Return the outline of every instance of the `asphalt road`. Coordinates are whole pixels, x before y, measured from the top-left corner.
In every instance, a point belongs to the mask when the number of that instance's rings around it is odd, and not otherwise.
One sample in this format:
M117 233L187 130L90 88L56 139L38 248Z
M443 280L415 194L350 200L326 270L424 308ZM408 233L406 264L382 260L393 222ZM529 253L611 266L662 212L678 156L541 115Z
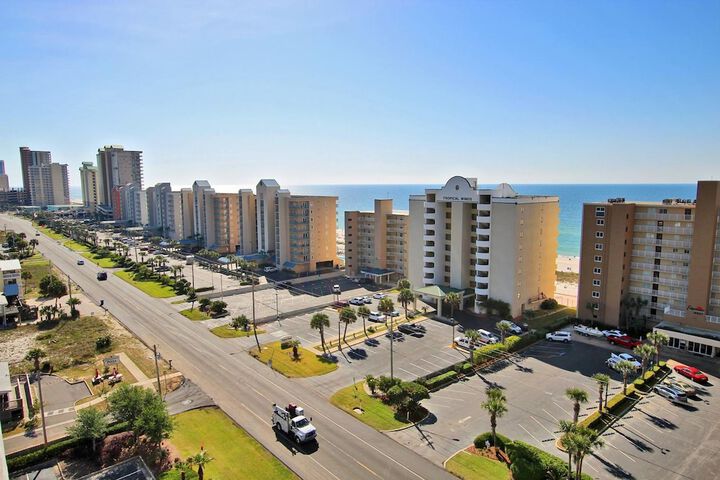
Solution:
M38 249L83 288L87 295L96 302L102 299L111 313L132 332L147 344L157 344L162 355L213 398L218 405L283 462L304 479L365 479L369 478L418 479L455 479L450 474L419 455L330 405L321 395L264 367L244 352L233 356L233 345L220 341L203 326L186 320L172 306L161 300L149 297L111 274L105 282L97 282L96 274L100 269L89 262L83 266L75 265L79 256L43 234ZM310 446L299 449L271 429L269 420L272 402L280 403L295 402L304 407L318 429L320 442L314 447ZM7 227L34 237L35 230L28 221L1 214L0 219Z

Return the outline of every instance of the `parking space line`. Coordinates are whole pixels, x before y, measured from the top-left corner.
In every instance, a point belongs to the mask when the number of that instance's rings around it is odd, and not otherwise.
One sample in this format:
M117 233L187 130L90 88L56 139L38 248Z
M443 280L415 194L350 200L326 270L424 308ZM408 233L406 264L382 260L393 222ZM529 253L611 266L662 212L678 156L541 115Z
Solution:
M555 421L559 423L559 419L553 415L545 409L542 409L545 413L554 419Z
M447 359L440 357L436 356L438 355L431 354L431 356L441 361L442 362L447 362Z
M635 459L628 455L620 449L615 446L610 442L607 440L605 440L605 443L620 453L624 456L629 459L635 463L637 463L637 461Z
M553 400L553 403L561 410L565 413L570 416L572 416L571 412L570 412L564 408L559 404Z
M554 437L554 432L550 430L546 427L539 421L533 416L531 414L530 417L533 420L545 430L552 436Z
M409 362L409 364L427 373L432 373L432 371L419 366L413 363Z
M523 425L519 424L517 425L521 428L531 437L539 444L542 445L542 441L541 441L526 429Z
M431 398L439 398L447 400L456 401L464 401L464 399L459 399L455 397L446 396L442 395L439 395L435 393L431 393Z
M414 376L418 375L416 373L412 372L409 371L401 367L397 367L398 369L410 375Z
M428 364L437 369L440 369L444 367L442 366L440 366L429 361L423 358L419 359L419 360L424 362Z

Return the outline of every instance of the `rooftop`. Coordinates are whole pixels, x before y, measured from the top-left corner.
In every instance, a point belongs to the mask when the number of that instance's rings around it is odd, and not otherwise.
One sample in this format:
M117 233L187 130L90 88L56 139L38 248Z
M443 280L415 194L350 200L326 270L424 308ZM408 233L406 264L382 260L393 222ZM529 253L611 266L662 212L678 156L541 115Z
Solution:
M661 321L655 328L691 335L704 338L711 340L720 341L720 331L699 328L682 325L666 321Z
M13 260L0 260L0 271L2 271L21 270L21 266L20 261L16 259L11 259Z

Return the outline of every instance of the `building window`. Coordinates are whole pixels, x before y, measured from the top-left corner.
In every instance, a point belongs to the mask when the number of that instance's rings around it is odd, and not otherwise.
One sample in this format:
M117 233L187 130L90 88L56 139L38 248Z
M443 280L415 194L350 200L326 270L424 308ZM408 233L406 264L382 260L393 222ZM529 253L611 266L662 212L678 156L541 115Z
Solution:
M602 268L597 267L593 268L593 274L598 275L602 274L601 273L601 269Z
M595 209L595 213L596 217L604 217L605 215L605 207L596 207Z
M597 255L595 256L594 257L594 261L598 263L602 262L602 256L598 255Z
M602 218L598 218L600 219L596 219L596 225L599 226L604 226L605 224L605 220Z
M595 250L600 251L604 250L603 249L603 244L599 243L596 243L595 246Z
M592 298L600 298L600 292L596 291L593 291L592 294Z
M598 238L604 238L604 232L600 231L597 231L595 235L597 239Z
M601 280L599 279L593 279L592 285L597 287L601 286Z

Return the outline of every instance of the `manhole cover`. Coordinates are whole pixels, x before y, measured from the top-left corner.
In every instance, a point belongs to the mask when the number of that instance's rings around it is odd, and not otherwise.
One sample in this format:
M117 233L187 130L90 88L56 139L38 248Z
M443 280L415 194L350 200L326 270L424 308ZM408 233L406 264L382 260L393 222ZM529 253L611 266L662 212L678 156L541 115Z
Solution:
M189 405L194 401L191 399L187 399L182 402L183 405Z
M364 410L362 408L356 407L352 410L357 414L363 414L364 412Z

